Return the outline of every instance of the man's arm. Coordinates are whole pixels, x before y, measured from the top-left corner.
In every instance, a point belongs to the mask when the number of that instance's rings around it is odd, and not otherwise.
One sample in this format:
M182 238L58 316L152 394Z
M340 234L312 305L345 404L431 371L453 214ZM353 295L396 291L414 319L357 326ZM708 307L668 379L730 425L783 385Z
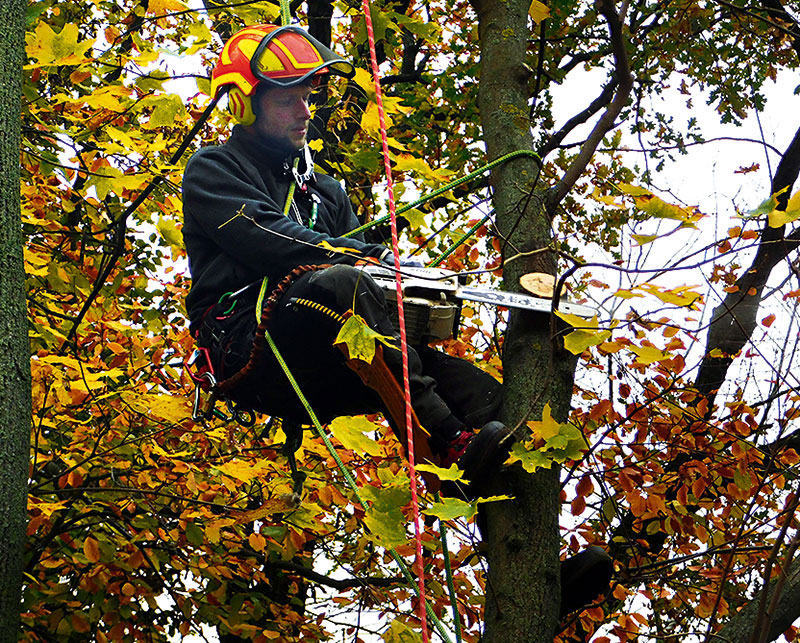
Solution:
M186 235L201 234L214 242L220 249L258 275L285 274L298 265L329 263L352 263L364 257L380 257L385 251L384 247L353 239L334 237L311 230L283 214L283 209L263 187L255 184L244 169L222 152L210 150L194 157L187 166L183 187L184 209L186 214L185 231ZM330 247L341 248L342 252L331 251Z

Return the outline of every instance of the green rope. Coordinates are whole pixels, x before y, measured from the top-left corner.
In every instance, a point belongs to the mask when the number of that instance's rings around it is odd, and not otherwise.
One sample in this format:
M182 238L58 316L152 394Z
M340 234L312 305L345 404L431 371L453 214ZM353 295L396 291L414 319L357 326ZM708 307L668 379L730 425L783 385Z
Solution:
M265 338L270 348L302 405L308 414L317 433L322 440L331 455L358 503L366 511L368 507L359 493L355 480L336 451L308 401L304 395L268 331L265 331ZM397 564L408 584L414 591L418 597L420 593L417 581L406 563L394 548L390 548L389 552ZM443 640L447 643L452 643L449 635L428 601L425 602L426 613ZM262 283L256 307L256 316L260 320L263 303L267 290L267 278L265 277ZM284 216L288 214L293 199L295 182L291 182L284 208ZM460 631L457 631L458 643L460 643Z
M531 150L517 150L517 151L509 153L494 160L462 177L439 188L431 193L416 200L397 209L396 214L399 215L431 200L459 186L472 180L499 165L514 159L525 156L540 159L540 156L535 152ZM359 227L341 236L348 237L354 235L376 226L380 225L390 219L390 215L386 215Z
M440 534L445 567L447 587L451 603L452 614L455 631L456 643L461 643L461 625L457 602L457 596L455 588L451 562L448 549L447 540L447 532L445 522L441 519L439 519Z
M281 25L286 26L290 24L291 20L290 4L289 0L281 0L280 5Z
M435 259L429 263L427 267L435 267L439 265L461 245L467 241L472 235L486 223L491 215L487 215L474 225L449 248Z
M352 491L357 502L366 511L368 506L359 493L355 480L339 456L317 417L292 374L273 340L267 331L265 337L273 353L301 403L308 414L316 431L336 463L348 486ZM419 589L416 580L408 566L395 549L392 548L388 550L398 565L407 582L419 597ZM449 635L430 604L426 600L426 613L443 640L447 643L451 642Z

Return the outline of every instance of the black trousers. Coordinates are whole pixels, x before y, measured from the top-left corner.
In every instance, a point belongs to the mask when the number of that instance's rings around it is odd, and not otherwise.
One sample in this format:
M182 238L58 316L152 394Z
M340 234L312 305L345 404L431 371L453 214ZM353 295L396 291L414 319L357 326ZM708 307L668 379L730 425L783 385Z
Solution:
M290 303L295 297L310 300L341 314L351 310L365 319L369 326L384 335L394 336L382 291L366 273L352 266L338 265L302 274L286 291L270 317L268 331L318 418L324 423L338 416L382 412L388 416L383 402L375 391L365 386L357 375L347 366L341 350L332 344L340 328L339 323L319 310ZM427 346L409 347L409 370L412 405L422 425L431 435L431 448L437 453L463 427L477 428L497 417L503 394L502 384L467 361L450 356ZM228 301L206 314L198 336L200 344L209 348L218 380L223 380L240 370L248 361L257 325L254 305L238 305L231 311ZM231 397L240 404L293 422L308 423L309 417L272 352L268 347L263 364L244 386L239 387ZM399 350L384 348L384 359L398 381L402 381L402 357Z

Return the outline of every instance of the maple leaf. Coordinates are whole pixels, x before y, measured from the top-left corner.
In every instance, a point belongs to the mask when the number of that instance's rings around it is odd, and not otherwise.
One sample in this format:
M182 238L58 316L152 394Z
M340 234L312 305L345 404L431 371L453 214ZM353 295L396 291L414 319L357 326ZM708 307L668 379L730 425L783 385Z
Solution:
M367 434L376 432L377 426L362 416L343 416L335 418L328 426L331 432L345 448L352 450L359 454L365 454L373 456L385 455L383 447Z
M371 364L375 354L375 342L379 341L389 347L393 347L393 338L380 334L369 326L361 316L352 313L346 320L334 341L334 345L344 344L347 348L349 359L358 359L367 363Z
M77 23L67 22L58 34L45 22L39 22L34 32L26 37L26 52L29 57L35 60L38 66L61 65L75 65L85 61L84 54L95 42L79 34Z

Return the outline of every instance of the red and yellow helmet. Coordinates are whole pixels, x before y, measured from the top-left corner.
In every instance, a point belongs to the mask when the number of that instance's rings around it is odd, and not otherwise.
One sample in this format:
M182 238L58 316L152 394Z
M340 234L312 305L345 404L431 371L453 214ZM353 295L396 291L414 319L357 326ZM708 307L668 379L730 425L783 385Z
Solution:
M255 121L251 100L257 86L262 82L274 87L290 87L301 84L322 74L333 73L351 78L355 71L353 65L340 57L301 28L293 26L255 25L243 29L233 35L226 43L212 73L211 94L216 98L224 91L229 91L229 109L238 122L247 125Z

